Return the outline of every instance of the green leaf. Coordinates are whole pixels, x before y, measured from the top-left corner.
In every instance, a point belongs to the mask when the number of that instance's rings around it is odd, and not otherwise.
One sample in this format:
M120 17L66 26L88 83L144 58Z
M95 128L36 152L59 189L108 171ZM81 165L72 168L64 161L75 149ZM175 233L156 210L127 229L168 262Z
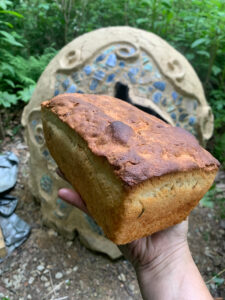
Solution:
M136 20L136 22L138 25L143 24L149 22L149 19L147 18L140 18Z
M19 18L23 18L23 15L20 14L14 11L8 10L0 10L0 13L8 14L13 15Z
M220 285L224 283L224 279L223 278L215 277L214 279L213 277L213 281L216 285Z
M15 75L15 72L14 67L9 64L5 62L2 62L0 66L0 70L4 73L8 73L7 72L13 76Z
M1 92L0 90L0 106L2 105L4 107L11 107L11 104L16 104L18 100L17 96L14 94L10 94L7 92Z
M11 6L13 4L12 1L6 0L0 0L0 8L4 10L8 9L7 8L7 6Z
M207 51L203 50L200 50L196 52L199 56L200 55L204 56L208 58L210 57L210 55Z
M194 48L206 42L206 39L205 38L201 38L195 41L191 44L191 48Z
M216 76L222 71L221 68L217 67L219 66L213 65L212 69L212 73Z
M15 85L13 81L8 79L4 79L4 83L5 82L13 88L15 87Z
M3 21L0 20L0 24L2 24L8 26L9 28L13 28L13 25L11 23Z
M30 99L35 88L35 85L32 85L28 87L23 89L24 90L20 91L17 93L19 98L21 99L19 100L21 100L27 103L27 101L28 103Z
M23 47L23 45L21 43L17 42L13 35L5 31L0 31L0 35L1 34L4 36L3 41L4 39L7 43L12 45L15 46Z

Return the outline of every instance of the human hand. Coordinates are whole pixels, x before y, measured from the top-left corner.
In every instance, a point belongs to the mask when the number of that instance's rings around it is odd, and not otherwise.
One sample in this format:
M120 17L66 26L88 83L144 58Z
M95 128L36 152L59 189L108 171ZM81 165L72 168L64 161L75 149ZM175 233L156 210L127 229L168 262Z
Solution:
M212 298L207 289L196 266L193 261L187 242L188 222L187 220L181 223L159 232L132 242L126 245L120 245L119 248L126 258L131 262L135 269L143 299L154 300L170 300L174 299L195 300L211 300ZM77 192L71 189L63 188L58 191L59 197L74 206L78 208L87 214L90 215L85 203ZM64 174L57 172L62 178Z

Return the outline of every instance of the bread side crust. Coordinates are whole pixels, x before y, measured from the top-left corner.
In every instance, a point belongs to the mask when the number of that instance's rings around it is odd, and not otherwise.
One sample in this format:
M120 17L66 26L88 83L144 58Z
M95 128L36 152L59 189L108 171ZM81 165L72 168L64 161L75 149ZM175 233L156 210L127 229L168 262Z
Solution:
M101 157L96 155L89 149L87 144L82 137L61 120L50 110L43 107L43 125L46 142L51 154L69 182L80 194L85 201L90 212L96 221L103 229L108 238L117 244L125 244L134 240L148 235L183 221L209 188L214 180L217 170L198 169L187 172L174 173L152 178L130 188L117 176L113 168L105 157Z
M112 230L116 230L122 220L122 215L116 213L121 207L124 197L124 188L120 179L116 177L111 166L109 164L105 158L96 156L90 151L85 141L66 124L59 119L50 111L46 109L42 109L43 121L43 126L46 143L51 154L57 164L64 174L66 178L74 188L82 197L86 203L88 209L96 221L103 229L106 235Z

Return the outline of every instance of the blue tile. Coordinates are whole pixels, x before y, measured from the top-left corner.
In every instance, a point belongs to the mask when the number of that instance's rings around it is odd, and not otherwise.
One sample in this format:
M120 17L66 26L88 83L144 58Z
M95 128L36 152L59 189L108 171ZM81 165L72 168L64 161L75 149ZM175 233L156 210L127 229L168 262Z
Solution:
M182 103L183 99L182 97L178 97L180 98L176 101L176 105L180 105Z
M130 75L135 75L139 72L139 68L130 68L128 73L128 77L130 73Z
M190 118L189 116L189 125L194 125L196 122L196 117L195 116L191 116Z
M160 89L158 90L164 91L166 87L166 83L161 81L156 81L158 82L154 82L154 84L153 84L155 88Z
M183 108L179 108L178 110L179 112L183 112L184 109Z
M112 82L115 77L115 74L111 74L107 77L106 81L107 83Z
M101 71L103 70L98 70L94 73L94 77L93 78L98 80L101 81L105 76L105 72Z
M62 82L62 85L64 89L67 89L68 88L70 83L69 78L68 78Z
M76 72L71 75L71 76L74 81L75 81L79 80L79 76L78 72Z
M59 90L55 90L54 95L54 96L58 96L56 95L60 94Z
M98 80L94 79L93 79L90 85L89 89L91 90L95 90L98 84Z
M81 90L78 90L77 93L83 94L85 93Z
M176 113L174 112L172 112L171 115L170 115L173 120L176 120Z
M43 175L40 181L40 185L43 191L44 191L49 194L51 194L52 190L52 184L53 182L50 176L46 175Z
M162 93L160 92L155 92L153 95L153 99L154 103L158 104L160 101L162 97Z
M178 96L177 92L173 91L172 94L171 94L174 101L178 98Z
M104 54L99 55L96 59L96 62L101 62L99 61L105 60L103 59L107 56Z
M91 66L88 65L84 67L83 70L86 74L86 75L90 75L92 71L92 70Z
M145 70L152 71L152 65L148 63L148 65L147 63L144 67Z
M150 59L146 56L144 56L143 59L143 64L146 64L149 60Z
M162 102L162 105L165 106L167 105L167 98L164 98Z
M66 91L66 93L75 93L76 91L76 87L73 83Z
M175 110L175 107L172 105L171 105L167 108L167 112L169 112L169 113Z
M194 100L193 107L194 110L196 110L198 105L198 101L196 100Z
M116 65L117 59L115 54L113 53L111 54L110 54L106 62L106 66L107 65L111 67L114 67Z
M129 51L125 51L121 50L119 51L121 55L128 57L132 55L134 53L135 53L136 50L132 47L131 48L130 46Z
M153 87L150 86L148 89L151 93L153 91Z
M186 118L188 115L189 114L184 113L180 115L179 120L179 121L183 122Z
M31 121L32 126L36 126L38 123L38 121L36 120L32 120L32 123Z
M123 68L124 66L125 68L125 62L121 61L120 60L119 66Z

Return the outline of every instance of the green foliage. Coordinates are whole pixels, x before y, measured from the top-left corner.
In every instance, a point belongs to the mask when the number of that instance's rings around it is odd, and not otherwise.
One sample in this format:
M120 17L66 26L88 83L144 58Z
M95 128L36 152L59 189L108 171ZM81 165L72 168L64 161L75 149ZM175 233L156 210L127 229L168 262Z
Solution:
M27 102L29 98L35 83L49 61L55 54L57 50L76 37L86 32L102 27L124 25L136 27L155 33L163 38L183 54L195 68L204 86L207 98L212 107L215 118L215 129L213 142L215 146L212 153L225 165L224 145L225 141L225 61L224 57L225 49L225 0L194 0L190 1L182 0L93 0L83 0L0 0L0 84L1 96L0 105L9 106L15 104L19 99Z
M212 208L216 207L218 209L220 216L222 219L225 218L225 199L223 195L223 191L217 188L215 184L213 184L209 191L208 191L200 201L200 205L204 207Z

